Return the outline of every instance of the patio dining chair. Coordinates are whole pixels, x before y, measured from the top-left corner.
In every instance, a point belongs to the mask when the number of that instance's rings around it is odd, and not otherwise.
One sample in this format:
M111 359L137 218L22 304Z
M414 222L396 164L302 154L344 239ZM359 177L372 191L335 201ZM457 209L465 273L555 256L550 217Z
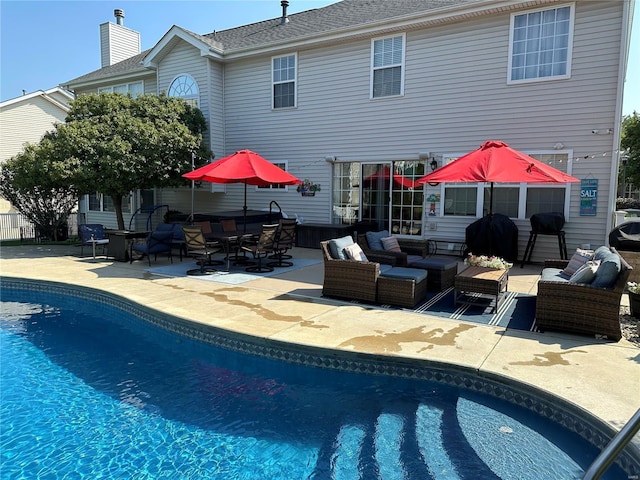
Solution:
M257 261L257 265L253 265L246 268L245 270L249 272L270 272L274 270L275 267L263 264L263 259L274 253L277 232L279 227L278 223L269 225L263 225L262 228L261 233L256 243L252 245L242 245L241 248L244 251L252 254L254 259Z
M211 260L213 255L223 250L222 244L215 242L207 242L200 226L183 226L182 229L184 236L186 251L186 255L195 258L200 267L197 269L191 269L187 271L187 275L207 275L217 272L211 265L220 265L225 263L219 260L217 261Z
M295 237L297 221L295 219L283 218L279 222L279 226L274 247L274 254L269 257L269 258L277 260L268 263L267 265L273 267L288 267L293 266L293 262L291 261L292 255L286 253L295 246Z

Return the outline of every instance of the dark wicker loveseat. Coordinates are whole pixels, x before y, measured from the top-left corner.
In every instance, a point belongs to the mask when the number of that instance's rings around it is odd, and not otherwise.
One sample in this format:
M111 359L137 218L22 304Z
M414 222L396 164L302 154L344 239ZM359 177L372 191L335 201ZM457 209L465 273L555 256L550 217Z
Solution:
M410 258L425 258L428 254L428 241L425 239L419 239L396 237L400 246L401 252L397 252L377 249L371 249L367 240L366 234L359 234L357 240L358 243L369 260L394 266L407 266Z
M621 337L621 331L619 318L621 297L623 293L632 268L615 249L610 250L619 256L621 269L612 288L605 288L584 284L579 284L541 279L538 283L538 290L536 304L536 325L542 330L550 330L589 335L602 335L611 340L619 341ZM561 269L566 267L570 260L545 260L545 268L552 268Z

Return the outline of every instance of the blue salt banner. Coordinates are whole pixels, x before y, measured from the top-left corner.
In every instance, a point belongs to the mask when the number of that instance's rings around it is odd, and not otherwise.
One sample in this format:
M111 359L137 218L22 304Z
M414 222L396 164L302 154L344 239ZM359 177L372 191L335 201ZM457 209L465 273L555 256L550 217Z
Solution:
M580 206L580 216L596 216L597 205L598 179L581 179L581 189L580 193L581 197Z

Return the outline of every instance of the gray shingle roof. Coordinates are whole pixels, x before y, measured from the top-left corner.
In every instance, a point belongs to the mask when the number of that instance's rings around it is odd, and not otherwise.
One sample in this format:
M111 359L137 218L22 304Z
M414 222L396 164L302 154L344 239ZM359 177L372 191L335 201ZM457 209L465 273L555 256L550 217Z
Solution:
M280 17L225 30L203 34L185 31L197 39L217 49L221 48L224 53L261 47L273 44L304 39L331 32L401 19L408 16L428 13L438 9L476 2L478 0L344 0L327 6L288 15L289 22L282 26ZM95 71L69 81L67 84L76 84L144 70L141 63L150 50L146 50L140 54L118 63Z
M289 15L289 22L281 26L281 17L204 35L203 38L217 41L223 45L225 51L229 51L266 45L280 41L288 41L344 29L351 28L384 21L390 21L396 18L427 12L444 7L470 3L477 0L345 0L325 7Z

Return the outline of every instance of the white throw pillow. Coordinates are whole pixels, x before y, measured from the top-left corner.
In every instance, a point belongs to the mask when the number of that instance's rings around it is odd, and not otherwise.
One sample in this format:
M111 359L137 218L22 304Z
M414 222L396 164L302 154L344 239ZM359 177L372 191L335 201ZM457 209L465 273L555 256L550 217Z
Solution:
M343 248L349 259L359 261L368 261L367 257L362 250L358 243L347 246Z
M397 252L401 252L401 250L400 246L396 237L389 236L391 237L386 237L381 239L382 244L384 248L384 250L388 251Z
M588 261L575 272L569 279L569 283L578 284L590 284L594 279L596 275L597 270L601 262L598 260L596 261Z

